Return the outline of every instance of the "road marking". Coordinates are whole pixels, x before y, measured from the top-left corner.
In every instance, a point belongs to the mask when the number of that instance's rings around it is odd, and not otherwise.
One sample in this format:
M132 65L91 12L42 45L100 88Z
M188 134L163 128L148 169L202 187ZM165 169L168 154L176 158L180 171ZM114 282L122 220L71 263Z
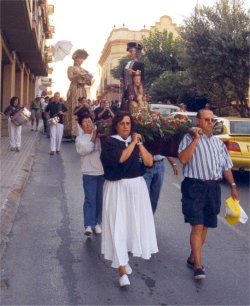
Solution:
M180 185L176 183L172 183L176 188L180 190L181 189Z

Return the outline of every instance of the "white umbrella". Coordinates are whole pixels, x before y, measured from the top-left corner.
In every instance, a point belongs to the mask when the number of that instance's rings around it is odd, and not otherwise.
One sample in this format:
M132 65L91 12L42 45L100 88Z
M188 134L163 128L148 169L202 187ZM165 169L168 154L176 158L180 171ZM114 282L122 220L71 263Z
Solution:
M66 40L59 40L53 47L53 51L54 61L60 61L64 59L67 55L69 55L73 46L71 42Z

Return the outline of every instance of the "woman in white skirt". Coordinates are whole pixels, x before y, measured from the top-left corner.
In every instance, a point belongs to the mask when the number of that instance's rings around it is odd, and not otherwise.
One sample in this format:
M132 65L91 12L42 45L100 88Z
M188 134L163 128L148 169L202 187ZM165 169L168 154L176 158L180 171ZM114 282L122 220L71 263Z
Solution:
M153 165L153 157L146 149L141 141L141 135L133 132L133 125L132 118L129 112L120 112L113 118L112 125L112 136L107 138L103 145L101 156L101 160L103 164L105 180L103 193L103 230L101 251L105 259L113 261L111 266L119 269L119 280L120 286L125 286L131 284L127 275L132 273L132 269L129 264L129 259L128 252L130 252L135 256L149 259L153 253L157 253L158 251L153 215L148 191L146 183L143 177L145 166L150 167Z

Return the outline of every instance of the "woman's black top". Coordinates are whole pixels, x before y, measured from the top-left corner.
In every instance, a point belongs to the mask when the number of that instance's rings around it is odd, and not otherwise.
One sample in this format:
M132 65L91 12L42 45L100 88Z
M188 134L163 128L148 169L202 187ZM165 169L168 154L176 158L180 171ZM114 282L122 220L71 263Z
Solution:
M120 158L122 154L122 152L126 147L125 142L116 139L112 137L108 137L105 141L102 147L101 158L104 170L104 176L106 180L114 181L126 178L133 178L141 176L145 173L145 168L143 163L139 155L139 149L137 145L135 147L132 153L128 159L123 163L119 163Z

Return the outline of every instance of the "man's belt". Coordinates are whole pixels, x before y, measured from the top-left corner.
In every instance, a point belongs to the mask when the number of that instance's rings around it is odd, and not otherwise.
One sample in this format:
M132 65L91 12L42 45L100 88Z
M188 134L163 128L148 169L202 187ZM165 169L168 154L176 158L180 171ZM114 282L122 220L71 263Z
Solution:
M192 181L199 183L205 184L208 185L217 184L221 182L222 180L223 179L213 180L205 180L193 178L186 177L187 180Z

